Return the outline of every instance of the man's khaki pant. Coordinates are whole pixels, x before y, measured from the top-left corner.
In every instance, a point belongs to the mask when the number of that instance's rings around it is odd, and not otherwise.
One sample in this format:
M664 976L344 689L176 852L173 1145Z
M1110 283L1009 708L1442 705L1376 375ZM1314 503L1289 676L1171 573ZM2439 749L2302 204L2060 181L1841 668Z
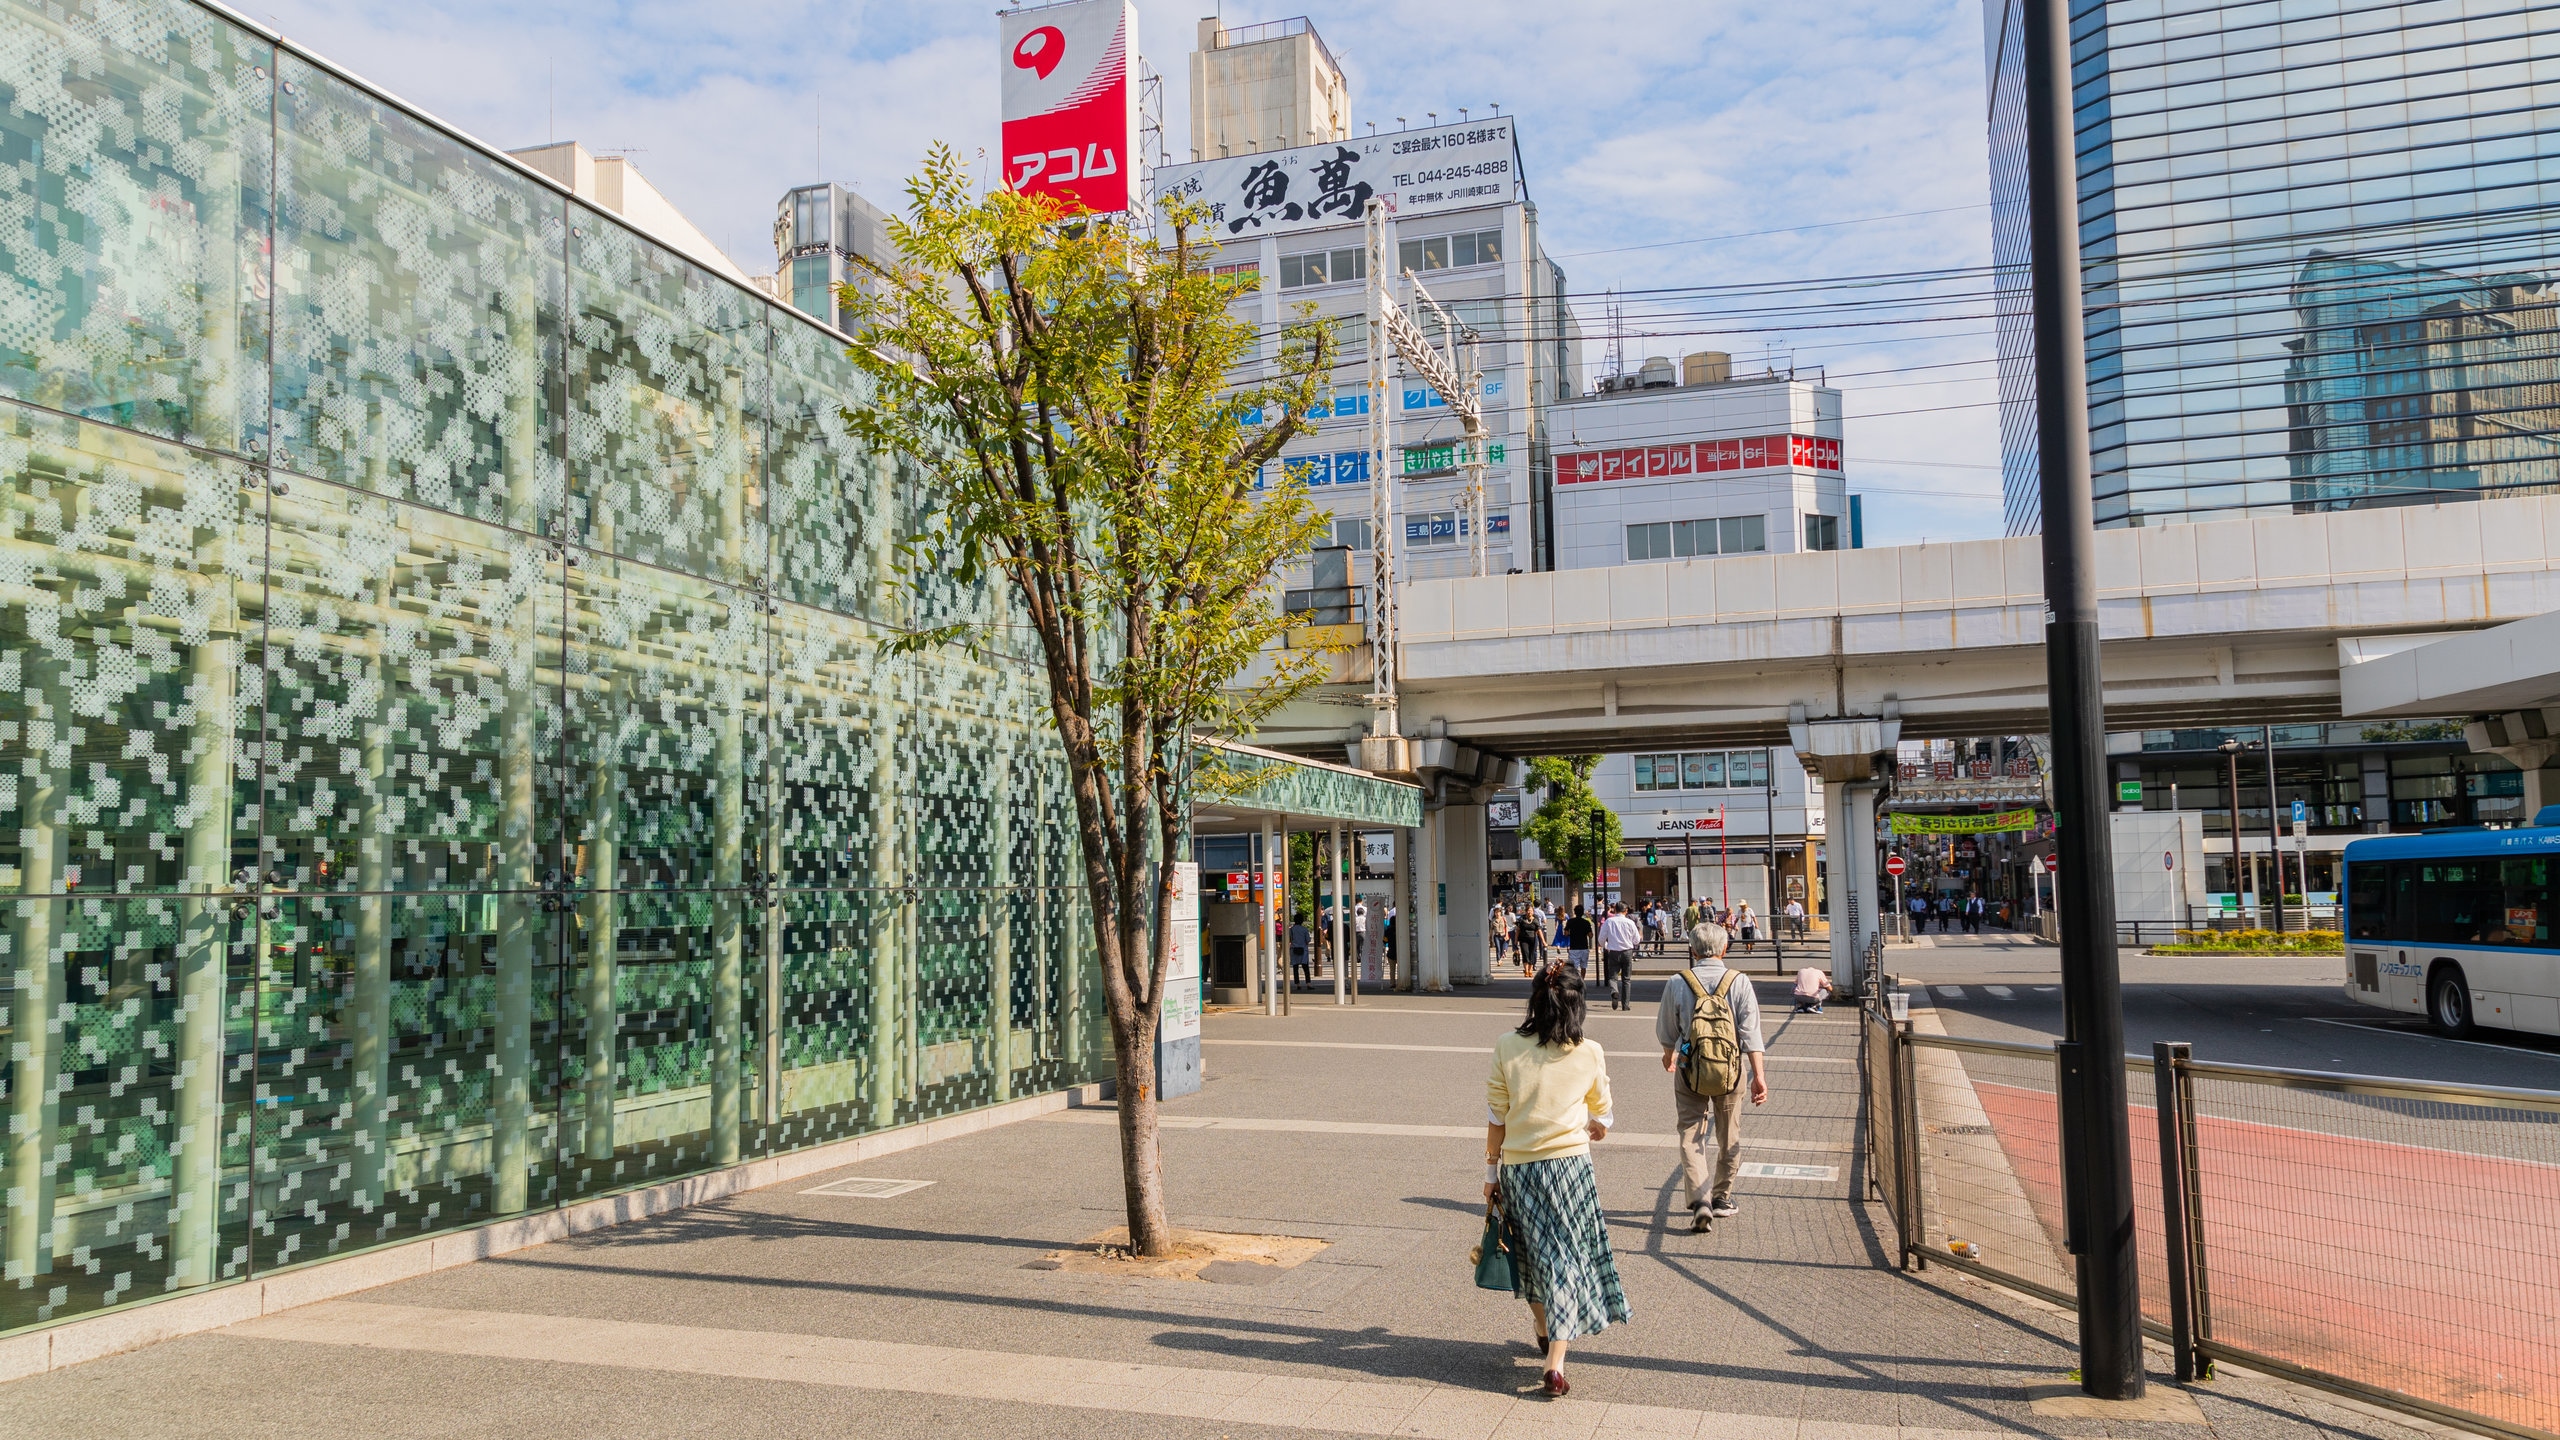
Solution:
M1692 1207L1729 1198L1739 1165L1740 1144L1739 1122L1743 1098L1743 1086L1718 1098L1699 1096L1675 1079L1673 1086L1677 1111L1680 1156ZM1708 1182L1711 1155L1715 1164L1712 1187ZM1710 1125L1713 1129L1713 1150L1710 1146Z

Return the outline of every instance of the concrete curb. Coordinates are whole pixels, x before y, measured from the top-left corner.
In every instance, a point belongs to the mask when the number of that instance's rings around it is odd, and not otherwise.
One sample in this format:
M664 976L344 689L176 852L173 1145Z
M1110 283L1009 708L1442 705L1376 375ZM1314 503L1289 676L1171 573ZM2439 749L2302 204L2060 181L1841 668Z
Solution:
M345 1257L314 1262L205 1291L170 1297L0 1340L0 1384L449 1268L673 1211L889 1154L1106 1100L1113 1088L1107 1080L773 1156L550 1210L415 1239Z

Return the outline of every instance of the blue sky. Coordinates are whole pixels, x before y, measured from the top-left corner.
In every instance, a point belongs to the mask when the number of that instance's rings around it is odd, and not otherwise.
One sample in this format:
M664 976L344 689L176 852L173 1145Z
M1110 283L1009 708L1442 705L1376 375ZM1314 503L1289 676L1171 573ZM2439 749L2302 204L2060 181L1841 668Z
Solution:
M1386 0L1253 9L1225 0L1230 24L1308 14L1348 72L1357 128L1498 106L1516 117L1546 245L1578 292L1780 281L1986 265L1989 253L1980 0L1842 0L1822 6L1613 0ZM267 0L248 12L405 100L502 148L566 139L624 152L715 241L751 269L770 269L771 206L782 190L824 174L887 204L930 141L992 147L997 125L997 23L992 5L571 0L540 7L467 0L355 6L316 0ZM1820 305L1848 289L1786 301L1813 305L1793 331L1631 337L1627 357L1724 347L1745 367L1769 360L1823 366L1846 396L1848 476L1865 500L1869 545L1999 534L1989 321L1954 319L1920 328L1823 329ZM1183 160L1186 57L1210 0L1140 0L1142 50L1167 77L1167 127ZM1628 329L1696 330L1700 321L1646 323L1634 309ZM1579 302L1587 329L1603 326L1594 300Z

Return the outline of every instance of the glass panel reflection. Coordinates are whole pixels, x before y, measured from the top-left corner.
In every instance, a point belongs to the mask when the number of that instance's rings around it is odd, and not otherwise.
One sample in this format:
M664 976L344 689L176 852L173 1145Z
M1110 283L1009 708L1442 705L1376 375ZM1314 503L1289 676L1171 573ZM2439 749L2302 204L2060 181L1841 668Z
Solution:
M0 129L0 259L11 282L0 295L0 395L226 452L256 455L265 441L271 47L205 10L186 4L103 5L74 1L52 6L1 4Z
M0 1276L0 1330L241 1273L235 1176L247 1160L224 1096L246 1054L247 949L233 892L254 859L257 667L264 490L249 468L118 431L0 401L0 754L0 895L6 895L0 973L6 980L8 1120L0 1176L8 1198Z

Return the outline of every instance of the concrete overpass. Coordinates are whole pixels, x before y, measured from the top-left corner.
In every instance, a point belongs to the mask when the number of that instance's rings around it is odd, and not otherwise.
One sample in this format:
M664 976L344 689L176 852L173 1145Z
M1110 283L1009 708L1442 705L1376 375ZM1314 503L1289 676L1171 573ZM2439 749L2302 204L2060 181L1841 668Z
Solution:
M1431 791L1421 867L1447 876L1449 935L1424 939L1423 979L1462 978L1481 947L1482 879L1432 864L1444 831L1482 825L1476 808L1509 771L1505 757L1722 743L1792 743L1829 786L1833 886L1871 896L1873 761L1898 739L2047 730L2040 539L2028 537L1912 547L1704 559L1525 575L1409 582L1400 594L1400 730L1420 741L1411 767ZM2560 496L2102 531L2097 539L2107 721L2112 729L2333 719L2340 715L2340 669L2426 640L2560 610ZM1357 758L1366 721L1366 657L1355 657L1335 685L1275 716L1258 738L1280 748ZM1844 971L1872 916L1835 930Z

